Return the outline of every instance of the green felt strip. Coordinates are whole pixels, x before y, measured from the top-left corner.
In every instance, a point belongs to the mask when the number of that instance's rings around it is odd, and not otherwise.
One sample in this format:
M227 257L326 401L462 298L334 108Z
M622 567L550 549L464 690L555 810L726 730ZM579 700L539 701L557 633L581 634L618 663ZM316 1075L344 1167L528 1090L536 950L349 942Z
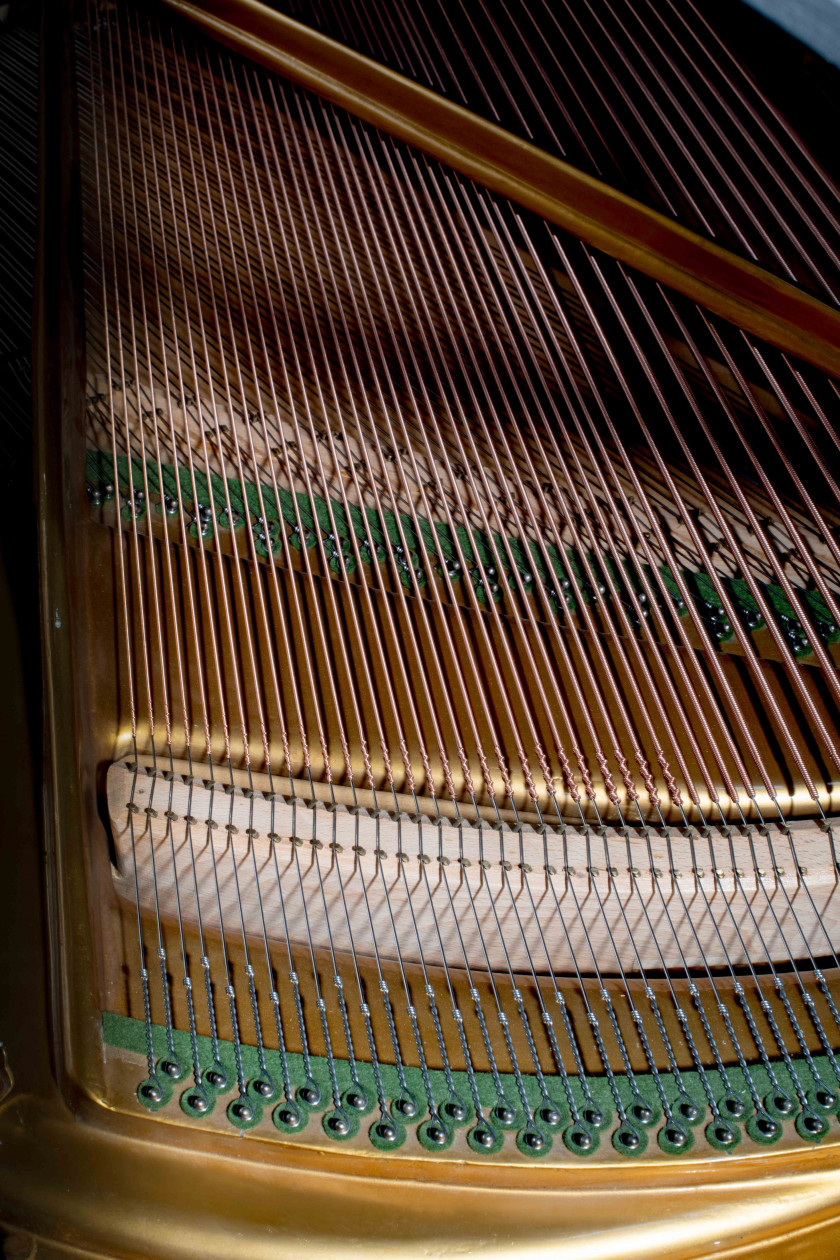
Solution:
M288 526L290 544L298 549L315 547L319 532L325 542L329 567L336 574L354 572L357 566L350 535L356 538L363 563L383 562L389 549L393 553L402 583L410 590L428 583L427 563L437 570L445 563L454 579L468 577L480 602L504 602L506 587L515 588L514 567L525 590L539 582L555 615L576 609L579 597L591 605L602 599L621 602L632 625L638 621L629 594L645 595L641 574L652 591L659 590L650 566L627 559L621 571L608 556L602 561L569 548L564 555L553 545L456 527L457 541L448 524L400 514L349 505L349 514L341 502L256 484L195 472L194 481L189 469L118 455L116 479L111 452L87 450L85 475L88 491L95 504L114 497L118 486L124 519L141 518L148 512L147 495L159 499L153 511L179 512L179 501L188 515L190 535L195 539L211 537L215 530L242 529L247 521L254 532L256 552L265 559L280 547L279 529ZM736 637L711 578L703 572L684 570L681 574L714 641L722 644ZM781 586L761 582L761 590L796 658L811 655L812 646ZM840 640L840 629L818 591L802 589L800 596L824 646ZM735 578L723 580L744 627L753 632L765 625L746 582ZM689 615L673 574L663 565L658 572L670 597L670 614ZM467 566L467 575L452 570L460 549ZM492 589L487 590L479 560Z
M102 1040L108 1046L146 1056L146 1031L144 1021L107 1011L102 1016ZM442 1145L428 1141L428 1108L421 1108L412 1122L391 1109L397 1133L396 1141L382 1141L374 1130L380 1116L372 1116L368 1132L373 1144L382 1149L395 1149L405 1141L408 1128L427 1150L446 1149L451 1143L452 1125L443 1118L451 1137ZM475 1141L474 1113L470 1117L469 1146L479 1154L490 1154L501 1149L508 1138L491 1113L497 1098L492 1072L477 1072L476 1079L480 1102L494 1137L491 1146ZM227 1106L228 1119L238 1127L250 1128L270 1116L278 1129L289 1134L307 1128L309 1109L297 1103L300 1125L285 1124L280 1113L285 1104L261 1101L249 1090L256 1117L246 1124L233 1113L234 1097ZM522 1073L527 1099L546 1141L543 1149L533 1150L522 1139L526 1116L518 1107L514 1140L524 1155L543 1156L552 1143L552 1132L538 1117L543 1100L536 1075ZM646 1149L649 1139L641 1126L631 1123L620 1127L615 1122L611 1142L620 1153L634 1158ZM831 1129L831 1118L810 1106L796 1118L796 1130L805 1141L820 1141ZM326 1057L310 1055L312 1077L321 1090L322 1102L315 1110L332 1114L334 1106ZM634 1077L640 1095L657 1115L661 1115L660 1098L652 1075L640 1073ZM707 1100L697 1071L681 1072L683 1088L705 1116ZM593 1141L588 1148L575 1141L574 1125L563 1128L562 1141L571 1152L588 1157L599 1145L599 1134L583 1126ZM612 1114L613 1100L606 1078L587 1077L593 1098L606 1114ZM450 1088L443 1070L428 1069L433 1098L439 1109L449 1099ZM707 1141L722 1151L733 1150L745 1134L735 1122L726 1121L735 1136L730 1144L717 1139L715 1121L706 1126ZM402 1089L395 1066L380 1064L384 1092L391 1105ZM235 1089L236 1067L233 1043L219 1040L219 1058L228 1073L229 1093ZM545 1076L548 1093L565 1120L569 1119L566 1098L559 1077ZM261 1073L256 1047L241 1045L242 1063L246 1080L251 1081ZM692 1148L693 1140L687 1125L688 1141L680 1148L668 1140L666 1124L657 1139L660 1151L679 1157ZM771 1080L761 1063L748 1068L760 1098L771 1093ZM191 1041L187 1031L174 1030L175 1049L184 1064L191 1064ZM287 1056L293 1088L299 1087L306 1079L301 1055L289 1052ZM675 1114L682 1096L672 1076L664 1071L659 1078ZM408 1087L418 1099L425 1097L421 1070L407 1065L404 1070ZM373 1098L376 1084L372 1065L357 1059L358 1079ZM814 1083L804 1057L791 1059L801 1088L806 1092ZM726 1086L715 1069L708 1069L706 1076L719 1108L726 1095ZM339 1091L343 1094L353 1082L348 1061L334 1060ZM197 1037L200 1070L204 1071L212 1065L212 1044L209 1038ZM167 1057L166 1029L157 1025L151 1028L155 1057ZM267 1071L275 1082L282 1081L279 1053L265 1049ZM625 1077L618 1073L615 1079L624 1106L629 1113L635 1098ZM765 1143L777 1140L782 1128L769 1138L748 1121L745 1132L753 1141ZM456 1089L463 1098L470 1097L466 1072L452 1071ZM817 1072L828 1080L831 1068L826 1055L811 1056ZM581 1112L585 1112L585 1099L576 1077L569 1076L572 1093ZM513 1074L500 1073L505 1095L515 1097L516 1083ZM198 1115L189 1105L190 1081L185 1077L181 1105L185 1115ZM174 1096L170 1083L162 1076L166 1098L152 1110L168 1105ZM335 1133L324 1123L322 1131L339 1141L353 1135ZM740 1089L742 1072L732 1067L730 1077ZM345 1108L355 1133L360 1126L350 1107ZM782 1080L788 1075L783 1063L774 1065ZM625 1132L631 1133L631 1142L621 1140Z

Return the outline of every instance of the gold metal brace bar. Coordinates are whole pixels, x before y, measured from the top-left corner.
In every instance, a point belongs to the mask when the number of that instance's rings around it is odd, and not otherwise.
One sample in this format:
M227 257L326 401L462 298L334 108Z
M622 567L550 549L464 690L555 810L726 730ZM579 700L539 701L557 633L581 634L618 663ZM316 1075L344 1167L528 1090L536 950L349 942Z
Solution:
M163 0L168 5L227 46L276 71L388 133L411 144L610 255L674 289L753 334L833 375L840 375L840 312L665 216L424 87L255 0Z

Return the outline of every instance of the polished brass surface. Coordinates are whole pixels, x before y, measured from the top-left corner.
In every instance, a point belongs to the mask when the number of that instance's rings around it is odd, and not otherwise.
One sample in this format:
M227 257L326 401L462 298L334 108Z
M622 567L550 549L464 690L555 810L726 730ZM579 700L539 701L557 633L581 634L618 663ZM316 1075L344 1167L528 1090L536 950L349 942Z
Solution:
M569 1171L446 1164L443 1177L432 1167L376 1157L350 1157L278 1144L243 1157L242 1139L212 1135L140 1117L127 1120L90 1107L82 1108L73 1124L32 1097L24 1096L2 1126L3 1152L6 1197L25 1207L16 1217L22 1226L33 1209L39 1233L100 1255L180 1260L202 1255L211 1260L283 1260L306 1253L346 1258L466 1255L531 1256L546 1260L613 1260L621 1256L639 1260L660 1256L688 1260L707 1255L797 1260L832 1254L839 1236L836 1223L838 1159L836 1149L718 1161L716 1165L666 1162L601 1169L579 1166Z
M562 227L603 251L668 285L747 330L834 375L840 375L840 312L662 215L437 94L255 0L163 0L169 6L225 44L311 90Z
M85 531L89 560L85 578L91 658L101 666L90 673L93 711L118 715L111 734L100 734L102 761L126 758L130 750L127 675L115 601L119 544L115 532L90 525ZM725 653L721 660L730 686L752 718L763 755L772 768L786 810L792 817L813 815L814 806L795 765L774 742L768 739L740 657ZM178 606L163 605L168 685L176 679L176 660L173 649L175 619L185 616L185 569L197 564L195 549L169 543L179 579ZM297 570L275 565L279 590L287 595L293 581L310 620L322 617L330 624L331 612L324 588L331 578L318 575L314 597ZM369 632L370 616L356 583L334 583L338 608L345 613L353 602L360 624ZM816 755L809 759L809 771L819 788L823 810L831 812L840 808L840 784L830 784ZM246 605L254 601L259 583L274 605L265 565L245 562L241 565ZM251 762L259 764L257 700L252 684L243 668L243 697L252 737ZM207 627L220 590L218 574L210 574L210 601L196 580L196 601L202 626ZM508 668L500 680L490 678L488 692L503 733L512 742L505 725L502 685L510 682ZM521 771L513 762L511 773L523 822L538 823L525 790ZM781 697L791 729L805 734L807 719L793 697ZM635 715L644 701L618 662L614 666ZM211 685L209 703L216 738L215 757L224 752L219 722L220 699ZM319 780L325 776L312 715L309 736L314 777ZM429 623L437 637L437 649L445 659L441 612L427 600ZM138 749L144 754L153 752L146 718L142 711L138 716ZM572 710L579 719L582 706L560 660L556 661L559 675L565 679ZM681 815L668 803L660 773L655 771L663 800L661 808L668 822L678 823ZM599 783L596 803L604 819L615 819L615 810ZM162 704L160 665L152 660L152 683L156 711ZM245 751L240 732L231 732L234 765L244 766ZM330 750L334 781L342 782L341 750L336 741ZM289 734L298 777L302 777L302 755L296 731ZM535 638L544 630L539 620L510 632ZM199 712L196 673L191 668L187 680L195 714ZM351 748L358 783L364 783L364 769L358 744ZM271 696L262 699L270 731L278 728ZM776 686L782 669L770 660L761 665ZM393 635L384 639L391 660L397 661L400 648ZM136 568L131 548L124 542L125 563L133 581ZM273 763L278 765L284 752L275 734L271 750ZM186 755L181 735L175 733L172 751L177 758ZM767 810L770 801L760 789L751 808ZM602 641L611 661L616 661L615 643L607 633ZM573 817L575 809L558 782L558 798ZM375 747L370 754L379 779L382 774L381 755ZM436 806L430 795L420 795L421 806L433 815ZM474 782L481 783L477 753L470 753ZM525 661L519 666L529 687L537 682ZM147 554L140 561L145 582L152 583ZM397 791L407 793L399 767L394 768ZM492 805L487 795L478 795L479 804L492 816ZM495 642L502 631L490 622L487 630ZM467 624L477 622L478 613L466 611ZM684 808L689 817L698 817L687 799ZM573 642L569 649L576 663L578 649ZM589 752L586 732L581 719L582 739ZM701 804L708 814L709 800L701 795ZM472 633L480 648L477 626L471 625ZM750 802L744 801L741 807L750 816ZM831 711L824 718L833 730ZM433 767L440 773L437 760L432 752ZM626 814L629 805L622 794L622 805ZM584 628L580 633L585 643L589 632ZM254 630L262 647L260 626ZM460 787L458 766L452 770ZM657 765L645 742L651 764ZM722 800L723 810L734 808ZM133 629L139 647L139 629Z

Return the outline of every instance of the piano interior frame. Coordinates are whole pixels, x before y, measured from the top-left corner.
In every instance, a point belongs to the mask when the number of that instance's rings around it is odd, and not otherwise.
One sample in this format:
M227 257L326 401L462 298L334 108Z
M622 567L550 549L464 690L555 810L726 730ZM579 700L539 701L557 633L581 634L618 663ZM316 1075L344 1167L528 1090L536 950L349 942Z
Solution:
M101 996L90 982L103 947L96 921L112 880L106 853L90 839L103 833L87 685L91 649L81 635L88 556L82 483L84 394L79 259L79 216L69 32L73 5L62 0L60 23L47 5L43 30L40 260L35 348L37 482L44 675L42 815L37 824L46 861L22 863L20 886L0 886L3 917L21 926L3 964L19 968L30 993L48 992L47 1010L34 999L6 1036L6 1068L15 1083L0 1107L0 1151L7 1226L40 1239L38 1254L167 1257L194 1255L247 1258L291 1256L307 1246L326 1256L442 1254L464 1250L570 1257L646 1256L691 1257L712 1249L720 1256L810 1257L840 1244L837 1184L840 1142L833 1138L814 1148L739 1151L725 1159L701 1157L549 1166L517 1161L480 1164L393 1156L254 1139L187 1126L114 1102L113 1073L121 1077L122 1097L133 1098L136 1064L102 1063ZM238 27L260 20L260 5L231 3L217 6ZM19 841L34 850L34 834Z

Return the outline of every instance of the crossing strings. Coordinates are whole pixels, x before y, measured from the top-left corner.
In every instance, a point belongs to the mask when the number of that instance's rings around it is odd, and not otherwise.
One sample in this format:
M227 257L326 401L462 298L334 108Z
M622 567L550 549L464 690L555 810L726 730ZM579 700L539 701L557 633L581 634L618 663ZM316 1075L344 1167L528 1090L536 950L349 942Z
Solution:
M136 1097L151 1111L170 1105L178 1081L182 1113L219 1123L379 1147L491 1156L641 1155L654 1137L664 1153L825 1137L840 1099L835 919L840 609L835 383L310 94L140 9L91 6L79 43L87 336L86 481L92 522L109 530L112 565L99 616L113 619L113 745L106 789L117 893L136 919L127 1015L138 1020L148 1070Z

